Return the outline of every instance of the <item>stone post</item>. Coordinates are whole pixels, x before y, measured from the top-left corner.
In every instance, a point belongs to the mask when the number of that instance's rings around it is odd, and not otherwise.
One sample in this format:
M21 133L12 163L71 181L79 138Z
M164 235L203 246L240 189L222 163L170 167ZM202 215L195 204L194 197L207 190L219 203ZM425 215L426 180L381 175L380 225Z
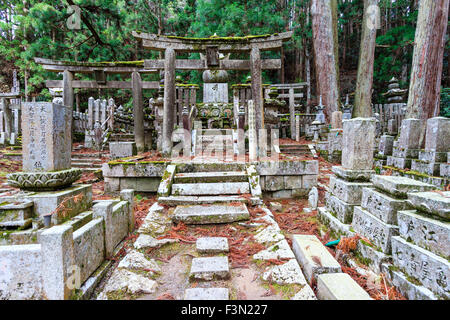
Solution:
M168 155L171 153L172 143L172 135L174 124L173 120L173 116L175 105L175 60L176 56L174 48L167 48L165 51L165 59L164 66L165 70L164 75L164 107L162 141L162 151L163 155Z
M66 106L70 107L70 110L73 111L74 101L74 91L72 85L73 77L73 73L67 70L65 70L63 74L63 104Z
M300 117L301 116L297 115L295 117L295 139L296 141L300 141Z
M21 131L21 109L18 108L13 110L14 114L14 131L16 134L16 136L20 135Z
M142 83L140 73L136 71L132 73L132 84L133 106L134 130L134 135L137 148L138 152L143 152L145 149L144 126L143 98L142 95Z
M105 257L111 257L113 253L114 249L114 227L112 221L112 216L114 201L103 201L96 204L92 207L93 214L93 218L103 218L104 223L105 241Z
M239 92L237 89L233 89L233 107L234 121L236 125L237 125L240 120L239 121L240 113L239 115L240 110L239 103ZM245 110L244 112L244 117L245 115ZM245 121L245 119L242 120Z
M101 112L100 117L100 122L102 127L106 120L106 116L107 102L104 98L101 102L100 107Z
M259 132L258 139L258 154L259 158L266 158L267 156L267 131L264 127L264 129L259 129L258 132Z
M120 191L120 196L121 200L130 202L129 203L129 229L128 227L129 233L133 231L135 226L134 209L134 190L132 189L124 189Z
M92 97L91 96L88 100L88 126L87 130L93 130L94 124L94 98Z
M12 129L12 115L11 110L9 104L9 100L4 98L1 98L1 102L4 118L4 127L5 137L5 141L9 141L11 135Z
M296 122L294 99L294 90L295 89L291 88L289 90L289 105L290 121L290 125L291 139L299 141L297 139L296 130L296 126L295 120Z
M108 117L109 115L108 127L110 128L111 132L114 130L114 115L115 103L113 98L110 98L108 101Z
M96 99L94 102L94 121L93 126L94 126L96 122L100 122L100 99Z
M73 240L73 228L69 225L58 225L46 230L41 233L39 240L41 245L42 263L42 280L43 292L46 298L50 300L66 300L71 298L73 288L73 283L70 278L72 277L76 278L77 269L75 264Z
M250 65L252 85L252 100L254 104L255 112L255 129L258 130L264 128L264 120L263 103L262 86L261 63L260 51L259 48L253 47L250 53Z

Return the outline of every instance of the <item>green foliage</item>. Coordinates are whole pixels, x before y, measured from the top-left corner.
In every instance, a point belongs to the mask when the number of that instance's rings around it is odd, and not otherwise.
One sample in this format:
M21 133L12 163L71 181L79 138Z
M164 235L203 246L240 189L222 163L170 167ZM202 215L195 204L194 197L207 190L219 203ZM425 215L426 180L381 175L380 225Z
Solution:
M441 104L440 115L444 117L449 117L450 119L450 88L442 88L441 93Z

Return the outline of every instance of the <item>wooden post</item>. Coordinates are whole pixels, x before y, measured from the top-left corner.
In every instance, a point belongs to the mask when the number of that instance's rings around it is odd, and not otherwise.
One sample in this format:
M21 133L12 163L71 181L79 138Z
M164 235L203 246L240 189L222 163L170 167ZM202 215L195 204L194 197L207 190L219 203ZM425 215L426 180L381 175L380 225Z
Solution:
M264 117L263 104L262 85L261 62L260 52L259 48L253 47L250 53L250 63L252 86L252 99L254 104L255 112L255 127L257 133L259 129L264 128Z
M142 83L140 74L136 70L132 74L132 88L133 104L134 136L138 152L142 152L145 151L145 145L144 122L143 102L142 89Z
M172 135L174 123L173 120L173 116L175 105L175 60L176 56L175 52L173 48L167 48L165 51L165 59L164 66L165 70L164 75L164 111L163 118L162 151L163 155L170 155L172 146Z
M295 115L294 94L294 90L295 89L291 88L289 90L289 103L290 121L290 125L291 139L295 140L296 139L295 122Z

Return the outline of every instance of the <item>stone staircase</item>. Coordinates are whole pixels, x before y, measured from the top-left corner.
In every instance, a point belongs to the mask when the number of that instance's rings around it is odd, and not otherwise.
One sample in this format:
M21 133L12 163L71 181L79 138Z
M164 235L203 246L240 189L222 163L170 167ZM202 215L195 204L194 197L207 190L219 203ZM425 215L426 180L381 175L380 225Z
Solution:
M280 152L284 154L290 155L301 156L306 156L311 155L311 151L308 145L306 144L302 145L298 144L283 144L285 145L280 145Z
M220 167L229 171L206 171L213 168L205 166L205 171L195 172L184 172L174 173L172 179L170 187L165 194L159 193L158 202L163 204L172 205L198 205L198 206L239 202L246 203L250 200L258 202L261 197L261 191L259 185L259 175L250 175L248 169L244 165L240 166L232 165L224 165ZM220 211L217 206L214 208ZM257 183L253 180L257 179Z
M102 165L102 161L98 154L96 153L86 154L76 153L72 153L72 159L71 157L72 164L72 168L79 168L85 171L95 171L100 170Z

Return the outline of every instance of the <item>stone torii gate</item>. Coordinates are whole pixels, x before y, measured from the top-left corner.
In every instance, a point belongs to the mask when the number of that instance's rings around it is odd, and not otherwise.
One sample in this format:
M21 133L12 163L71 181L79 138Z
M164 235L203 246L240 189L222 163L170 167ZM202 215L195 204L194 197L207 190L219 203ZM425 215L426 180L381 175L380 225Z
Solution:
M47 80L45 85L49 88L63 88L63 99L64 105L73 107L74 103L74 88L89 89L131 89L133 98L134 133L136 145L139 151L144 151L145 147L144 126L143 98L142 93L142 89L159 89L159 81L142 81L141 74L157 73L157 70L150 70L144 67L144 61L108 62L79 62L61 61L39 58L35 58L35 62L42 65L45 71L63 73L63 80ZM107 81L107 74L131 74L131 81ZM94 74L94 80L74 80L75 73Z
M133 36L142 42L143 48L158 51L165 52L164 59L156 60L144 60L144 68L150 69L164 70L164 114L162 138L162 154L169 154L172 148L173 116L175 101L175 70L250 70L252 82L252 96L255 108L256 130L264 128L264 120L262 82L261 69L281 69L281 59L261 59L261 51L277 51L281 50L283 42L287 41L292 37L293 31L278 34L240 37L223 37L213 36L209 38L190 38L133 32ZM250 53L250 60L219 60L219 53ZM207 59L176 59L176 53L194 53L196 52L203 53Z

